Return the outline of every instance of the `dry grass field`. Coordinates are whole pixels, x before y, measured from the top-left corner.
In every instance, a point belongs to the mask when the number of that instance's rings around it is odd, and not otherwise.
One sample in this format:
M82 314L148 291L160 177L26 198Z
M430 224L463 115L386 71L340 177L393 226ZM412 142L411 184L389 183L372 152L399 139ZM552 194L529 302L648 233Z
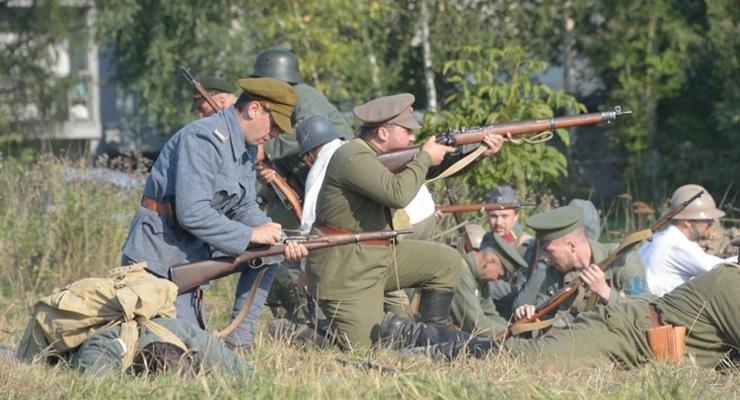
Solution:
M630 371L622 371L609 364L597 369L584 369L557 373L541 372L536 364L525 364L500 354L484 360L460 360L450 364L406 356L386 350L361 353L344 353L334 350L300 349L268 338L262 325L254 351L243 356L254 368L254 375L245 381L215 374L204 374L188 378L167 375L154 378L116 374L98 378L83 376L67 368L20 364L7 355L0 355L0 397L8 399L61 398L69 399L172 398L468 398L493 399L534 398L692 398L720 399L740 397L740 374L736 371L716 371L697 368L689 360L678 366L656 364ZM0 159L0 343L14 349L26 321L29 307L38 297L49 293L52 288L85 276L100 275L118 263L120 249L141 189L126 189L106 181L70 177L69 171L81 166L53 159L44 159L30 167ZM231 299L233 281L223 280L211 286L208 299L214 325L221 327Z

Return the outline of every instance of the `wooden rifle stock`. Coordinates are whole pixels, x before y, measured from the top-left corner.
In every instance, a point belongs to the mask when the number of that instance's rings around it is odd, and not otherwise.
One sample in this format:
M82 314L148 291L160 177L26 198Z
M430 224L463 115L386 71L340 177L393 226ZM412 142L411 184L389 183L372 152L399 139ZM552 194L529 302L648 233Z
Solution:
M275 175L273 179L270 183L271 187L278 197L278 198L286 209L290 210L295 217L300 222L302 218L302 206L301 199L286 180L271 166L266 166L267 160L263 160L256 163L257 172L269 167L275 171Z
M701 191L673 209L666 213L647 229L633 233L624 238L616 250L608 257L597 264L603 270L605 270L636 246L646 240L649 240L654 232L660 229L666 224L676 215L682 211L692 202L702 195L705 191ZM527 320L516 322L514 326L521 324L530 323L536 321L553 312L562 304L575 294L584 283L579 275L563 287L546 301L536 307L534 315ZM496 335L496 340L503 340L510 336L513 328L514 327L510 327Z
M615 120L619 117L631 114L631 111L623 111L620 106L615 106L613 111L601 112L572 116L501 123L493 124L485 126L448 132L438 137L437 142L448 146L457 146L481 142L486 134L504 135L509 132L513 138L520 137L528 134L552 131L556 129L592 125ZM400 172L421 150L420 145L381 154L378 158L391 172Z
M227 257L220 257L171 267L169 271L169 279L178 286L178 295L190 291L209 281L224 277L250 268L258 269L266 265L263 259L282 255L287 242L292 241L303 244L309 251L311 250L375 240L386 240L394 238L400 235L412 233L411 229L405 230L393 230L343 234L339 235L311 237L295 237L285 239L285 243L273 246L259 246L249 249L241 255L235 258Z
M302 216L302 211L300 198L283 177L276 172L275 176L269 185L287 209L291 210L300 223ZM215 111L219 113L222 109L198 80L197 81L187 66L181 65L180 70L185 78L198 93L211 107ZM256 166L258 170L266 168L263 162L258 162Z
M491 203L469 204L450 204L437 206L437 211L444 213L478 212L497 210L517 209L521 207L525 207L534 206L534 204L504 203Z

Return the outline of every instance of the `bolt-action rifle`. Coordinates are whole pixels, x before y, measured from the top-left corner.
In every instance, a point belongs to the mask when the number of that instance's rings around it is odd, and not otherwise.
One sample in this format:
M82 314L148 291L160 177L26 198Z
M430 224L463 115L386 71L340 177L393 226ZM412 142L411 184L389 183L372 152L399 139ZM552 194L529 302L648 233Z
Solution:
M665 225L676 215L682 211L691 203L705 193L701 191L675 208L666 213L647 229L633 233L624 238L616 250L613 251L611 255L597 264L604 271L636 246L646 240L651 239L653 233L661 228ZM522 329L524 325L538 320L548 315L557 310L560 305L577 293L579 288L585 284L579 276L574 279L564 286L556 293L547 300L536 307L534 315L529 319L516 322L505 330L497 334L496 339L503 340L510 336L514 336L528 330Z
M302 215L301 199L284 178L276 172L275 176L269 185L286 209L291 210L298 221L301 221ZM200 82L195 79L188 67L184 66L179 67L185 78L199 95L210 105L213 110L221 112L221 108L210 95ZM256 163L256 168L258 171L271 167L265 164L269 161L265 159Z
M194 289L207 282L249 269L260 269L268 265L282 261L285 245L289 242L296 242L304 245L307 250L311 250L356 243L381 240L390 240L400 235L412 233L411 229L405 230L393 230L343 234L327 236L306 236L288 237L280 244L272 246L259 246L248 248L246 252L236 258L228 257L220 257L171 267L169 271L169 279L178 286L178 295Z
M523 137L530 134L536 134L557 129L591 125L613 121L620 117L631 115L631 111L622 110L620 106L615 106L613 111L545 119L528 120L493 124L485 126L446 132L437 138L437 143L449 146L458 146L476 143L480 143L487 134L504 135L509 132L513 138ZM421 151L421 146L414 146L382 154L378 158L391 172L398 172Z
M525 204L515 203L490 203L468 204L453 204L451 203L446 205L438 205L436 208L438 212L445 213L477 212L514 209L517 209L521 207L531 207L535 204L523 203Z

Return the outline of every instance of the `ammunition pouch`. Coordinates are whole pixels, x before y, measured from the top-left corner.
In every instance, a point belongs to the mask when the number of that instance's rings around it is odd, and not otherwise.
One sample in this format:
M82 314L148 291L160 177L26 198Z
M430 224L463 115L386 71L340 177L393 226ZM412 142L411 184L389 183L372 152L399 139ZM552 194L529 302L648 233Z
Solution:
M686 327L682 326L664 325L661 320L659 311L653 303L649 305L651 323L651 327L647 332L647 337L649 346L656 360L661 361L666 361L675 363L679 363L682 359L685 347L686 331Z

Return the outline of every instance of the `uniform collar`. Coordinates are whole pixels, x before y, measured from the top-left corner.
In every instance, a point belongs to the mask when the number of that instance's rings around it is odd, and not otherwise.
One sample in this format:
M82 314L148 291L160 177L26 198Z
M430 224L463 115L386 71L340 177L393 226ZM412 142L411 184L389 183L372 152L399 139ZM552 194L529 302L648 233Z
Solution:
M466 253L463 257L467 264L473 276L474 276L477 282L478 279L478 272L477 263L474 251L469 251L471 252Z
M252 160L256 157L257 147L246 143L240 126L237 117L235 108L232 105L221 112L226 122L226 128L228 131L228 135L231 146L233 159L236 160L241 160L243 153L247 152Z
M610 248L611 246L604 244L598 242L590 239L588 239L589 245L591 249L591 262L595 264L607 258L609 254Z
M382 152L374 145L364 139L360 138L358 138L354 140L356 140L360 141L362 143L372 150L377 154L375 155L380 155Z

